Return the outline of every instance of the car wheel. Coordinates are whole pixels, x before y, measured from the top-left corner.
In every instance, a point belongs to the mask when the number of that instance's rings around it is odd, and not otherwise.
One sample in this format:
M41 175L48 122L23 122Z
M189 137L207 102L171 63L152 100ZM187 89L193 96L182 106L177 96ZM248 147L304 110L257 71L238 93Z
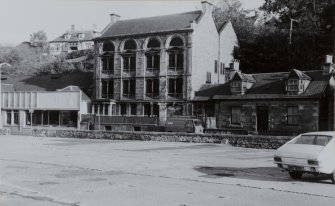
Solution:
M331 175L331 180L334 185L335 183L335 170Z
M303 173L298 171L289 171L289 174L292 179L300 179L302 177Z

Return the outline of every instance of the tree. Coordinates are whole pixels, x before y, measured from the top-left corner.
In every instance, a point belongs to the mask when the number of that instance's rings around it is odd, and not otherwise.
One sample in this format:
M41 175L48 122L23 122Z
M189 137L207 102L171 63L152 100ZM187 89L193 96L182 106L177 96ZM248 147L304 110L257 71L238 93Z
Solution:
M43 52L45 52L48 46L48 42L46 33L42 30L35 32L31 34L30 35L30 42L33 46L40 47L42 48Z
M277 29L284 31L287 36L287 41L282 43L284 45L288 45L288 59L290 67L297 67L305 70L308 69L315 69L319 67L321 58L326 54L330 53L333 49L330 43L331 41L331 33L327 26L328 18L326 13L333 3L333 0L297 0L293 1L281 0L266 0L261 9L269 13L274 13L278 15L281 21ZM289 33L292 33L292 43L289 45ZM291 21L293 26L291 27Z

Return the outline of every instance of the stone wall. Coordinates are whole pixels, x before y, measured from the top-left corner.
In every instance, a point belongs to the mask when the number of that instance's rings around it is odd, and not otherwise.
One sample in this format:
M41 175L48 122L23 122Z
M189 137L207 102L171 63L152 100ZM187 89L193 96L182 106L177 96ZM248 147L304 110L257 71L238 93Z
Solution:
M0 135L9 135L10 133L10 129L4 128L2 129L0 129Z
M260 106L268 107L269 117L268 122L269 132L273 134L291 134L289 135L319 130L319 104L317 100L311 100L283 99L278 101L274 100L244 101L233 100L229 101L223 101L215 104L215 113L218 114L217 119L217 128L232 128L237 127L242 128L250 132L257 132L257 107ZM299 125L288 125L287 120L287 106L298 106L298 113ZM240 107L241 111L241 123L238 125L231 124L231 107Z
M292 138L288 136L275 136L243 135L210 134L199 134L177 133L149 132L133 132L99 131L77 130L57 130L37 129L33 129L33 136L42 137L52 137L75 138L104 139L117 140L127 140L150 141L180 142L206 143L230 144L234 146L249 148L257 148L272 149L276 149Z

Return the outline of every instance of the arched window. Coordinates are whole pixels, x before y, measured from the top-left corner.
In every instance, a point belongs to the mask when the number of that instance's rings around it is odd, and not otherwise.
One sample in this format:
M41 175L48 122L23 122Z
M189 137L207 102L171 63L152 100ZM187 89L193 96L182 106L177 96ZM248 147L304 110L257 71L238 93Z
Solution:
M137 46L135 41L133 40L127 40L124 45L124 51L122 55L123 57L123 71L127 73L135 72L136 68L136 52Z
M184 68L184 50L183 48L184 44L181 38L179 37L174 37L171 41L170 43L168 53L169 51L169 62L168 69L171 71L182 71Z
M152 72L159 71L160 67L160 42L156 39L150 39L147 46L147 50L145 54L146 56L146 70Z
M114 56L115 48L113 44L114 43L109 42L105 42L104 44L103 42L103 53L101 57L102 67L102 73L113 74L114 74Z
M115 50L114 44L110 42L106 42L104 43L103 44L103 52L114 52Z

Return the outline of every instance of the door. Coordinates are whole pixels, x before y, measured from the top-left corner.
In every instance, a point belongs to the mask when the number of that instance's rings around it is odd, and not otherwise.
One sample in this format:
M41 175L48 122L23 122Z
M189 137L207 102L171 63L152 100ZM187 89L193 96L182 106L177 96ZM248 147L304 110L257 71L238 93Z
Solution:
M263 132L268 131L269 127L268 123L269 119L269 114L268 107L266 106L258 106L257 109L257 131L259 132Z

